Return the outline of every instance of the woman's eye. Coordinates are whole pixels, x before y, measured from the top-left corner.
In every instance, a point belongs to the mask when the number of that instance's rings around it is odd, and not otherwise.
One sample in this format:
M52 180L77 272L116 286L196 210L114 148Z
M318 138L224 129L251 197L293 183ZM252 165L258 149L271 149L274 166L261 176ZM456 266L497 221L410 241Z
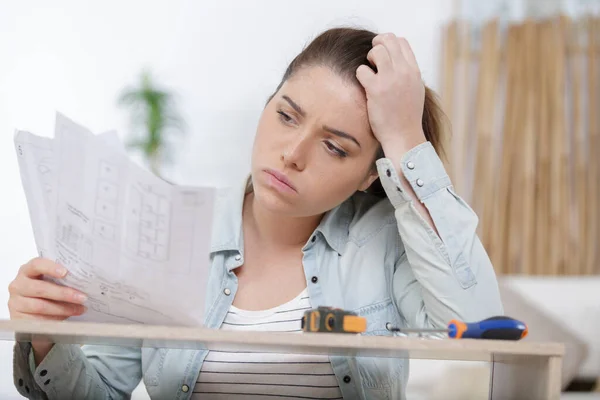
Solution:
M280 115L280 119L285 123L292 123L293 121L293 120L289 115L282 111L278 111L276 112Z
M334 153L334 155L339 157L343 158L347 156L347 152L337 147L331 143L329 142L325 142L325 143L327 147L330 152Z

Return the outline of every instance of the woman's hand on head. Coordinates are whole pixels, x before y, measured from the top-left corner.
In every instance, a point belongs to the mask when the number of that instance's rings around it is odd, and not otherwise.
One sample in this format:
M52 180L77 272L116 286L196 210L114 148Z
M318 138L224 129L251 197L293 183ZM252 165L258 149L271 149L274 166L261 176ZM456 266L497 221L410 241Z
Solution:
M373 46L367 57L371 64L376 68L377 72L365 65L361 65L356 72L357 78L366 91L369 120L374 135L381 144L385 151L386 147L401 148L407 150L426 141L422 128L422 121L425 93L425 89L416 59L406 39L398 37L391 33L384 33L376 36L373 40Z
M67 270L63 267L49 260L41 258L35 258L21 267L16 277L8 286L9 294L8 306L11 319L30 319L63 320L69 317L83 314L86 309L83 304L86 299L86 295L74 289L43 280L43 276L49 276L60 280L66 276Z

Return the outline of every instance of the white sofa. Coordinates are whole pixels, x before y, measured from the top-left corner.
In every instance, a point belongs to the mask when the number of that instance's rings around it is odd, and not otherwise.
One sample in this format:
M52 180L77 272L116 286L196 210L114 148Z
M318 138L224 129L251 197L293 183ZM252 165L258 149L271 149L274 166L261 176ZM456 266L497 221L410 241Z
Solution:
M537 341L554 341L566 343L566 353L563 364L563 389L574 377L597 379L600 375L600 277L505 277L500 279L500 287L506 314L515 318L521 319L528 324L530 335L524 340ZM489 372L487 363L435 361L431 360L412 360L410 378L408 388L408 398L428 400L477 399L487 398L487 390L489 382ZM600 393L565 393L563 399L600 399Z

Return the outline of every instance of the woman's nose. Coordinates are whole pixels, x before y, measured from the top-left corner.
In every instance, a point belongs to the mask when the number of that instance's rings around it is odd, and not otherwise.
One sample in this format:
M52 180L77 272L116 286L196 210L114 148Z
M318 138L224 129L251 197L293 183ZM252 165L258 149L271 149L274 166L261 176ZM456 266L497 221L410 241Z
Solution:
M281 159L286 167L287 167L299 170L303 170L306 165L307 153L309 149L309 142L307 138L301 137L288 144L284 149L281 155Z

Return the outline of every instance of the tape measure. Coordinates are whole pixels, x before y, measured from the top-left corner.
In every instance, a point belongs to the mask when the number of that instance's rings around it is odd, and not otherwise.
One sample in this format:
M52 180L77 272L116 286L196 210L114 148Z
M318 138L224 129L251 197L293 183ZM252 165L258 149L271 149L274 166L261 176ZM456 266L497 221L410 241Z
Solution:
M301 329L305 332L340 333L358 333L365 332L367 327L367 322L366 318L358 316L356 313L337 308L321 306L317 308L306 311L303 316L301 322Z

